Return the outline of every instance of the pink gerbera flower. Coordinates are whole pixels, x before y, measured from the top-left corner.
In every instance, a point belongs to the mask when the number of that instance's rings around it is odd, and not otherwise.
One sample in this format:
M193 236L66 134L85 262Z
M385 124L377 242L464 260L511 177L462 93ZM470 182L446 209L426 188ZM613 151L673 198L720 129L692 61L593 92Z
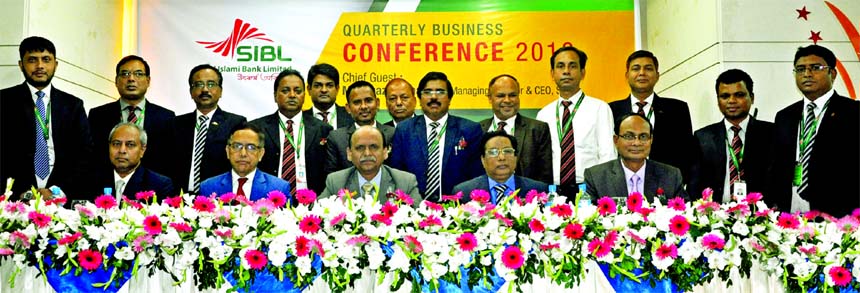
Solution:
M810 247L806 247L802 246L798 247L798 250L803 253L808 255L812 255L817 253L817 247L813 245L808 246Z
M754 193L749 193L744 199L743 201L749 204L755 204L763 198L762 194L757 192L752 192Z
M7 248L0 248L0 256L5 256L14 254L15 252L14 250Z
M135 200L133 200L124 195L122 197L122 202L129 206L134 207L134 208L139 210L143 208L143 205L139 202Z
M707 188L705 188L702 192L702 199L705 201L710 201L712 197L713 193L713 189L709 187Z
M222 229L217 229L213 231L214 234L222 238L231 238L232 236L232 230L228 228L224 228Z
M510 269L515 270L519 268L523 265L524 261L523 254L522 250L517 246L510 246L506 247L502 254L502 259L503 263L506 267Z
M642 216L644 221L648 221L648 216L655 211L655 208L651 208L641 207L643 208L638 208L640 209L636 212L638 213Z
M321 217L314 215L307 215L301 220L299 224L299 228L302 232L310 234L314 234L318 232L321 228Z
M560 248L560 244L558 243L550 243L546 244L542 244L539 246L540 250L545 251L553 249L557 249Z
M193 208L198 211L203 212L211 212L215 209L215 205L210 198L202 196L197 196L193 202Z
M95 203L96 207L104 209L109 209L114 207L118 204L117 203L114 197L109 195L101 195L95 199Z
M22 213L26 210L25 205L21 202L10 202L5 206L5 211L9 213Z
M287 196L282 192L278 190L274 190L267 193L267 197L269 201L273 204L275 208L281 208L285 206L287 201Z
M347 244L350 245L364 244L369 242L371 240L368 236L364 235L360 235L351 238L347 240Z
M828 273L830 278L832 278L833 282L836 286L842 287L846 286L851 282L852 278L850 271L845 268L841 266L835 266L830 269Z
M670 199L667 206L672 209L678 211L683 211L686 209L686 205L684 199L681 197L677 197Z
M797 229L799 226L799 220L792 214L783 212L778 216L777 223L778 226L787 229Z
M29 248L31 243L30 242L29 238L23 232L19 231L15 231L10 234L9 239L10 243L19 245L25 248Z
M246 251L244 257L248 264L251 269L258 270L262 269L268 264L268 260L265 254L259 250L255 250L251 249Z
M471 200L482 204L486 204L486 203L490 202L490 196L487 190L475 189L470 192L470 196Z
M442 195L441 197L441 201L443 202L447 201L454 202L458 202L462 197L462 193L463 192L459 191L455 194L451 195Z
M136 200L148 200L154 196L155 194L155 192L151 190L149 191L141 191L136 193L135 196Z
M95 215L92 211L83 205L77 204L76 203L75 208L81 215L91 219L96 216Z
M419 222L419 228L422 229L432 226L442 226L442 223L440 218L433 214L431 214L426 218Z
M613 199L609 197L601 197L597 202L598 211L600 215L605 216L611 214L613 214L617 212L616 205Z
M584 232L583 227L581 224L577 223L570 223L565 227L563 232L565 237L572 240L579 239L584 236Z
M529 221L528 225L532 232L543 232L545 231L545 227L539 219L533 218L533 219Z
M461 251L469 252L473 251L476 247L477 245L477 241L476 237L471 233L467 232L462 234L456 239L458 244Z
M225 204L229 204L236 198L236 194L235 194L232 192L228 192L219 196L218 199L221 202Z
M177 196L173 197L166 197L161 201L171 207L175 208L179 208L182 202L182 198L180 196Z
M151 215L144 218L143 225L144 231L149 234L160 234L162 231L162 224L160 220L157 216L153 215Z
M678 236L684 236L689 229L690 225L688 221L683 215L677 215L670 219L669 229L672 233Z
M392 223L392 221L390 217L386 217L385 215L381 214L375 214L371 216L371 220L374 221L379 222L387 226L391 225Z
M42 228L46 227L50 224L51 220L51 217L45 214L40 213L35 211L32 211L28 213L28 219L30 219L37 227Z
M418 241L417 237L410 235L405 235L404 238L404 242L409 249L414 253L419 253L423 252L423 245Z
M725 240L719 236L714 234L706 234L702 239L702 245L712 250L714 250L723 249L725 244Z
M140 252L151 245L154 241L153 240L152 235L147 234L143 234L135 239L132 244L133 248L134 251L139 253Z
M513 220L509 219L505 217L501 214L497 212L495 212L494 215L495 218L503 222L505 225L509 227L513 225Z
M382 205L381 210L382 214L386 216L387 217L392 217L399 209L399 207L393 203L389 201L387 202L386 202Z
M177 231L177 232L184 233L189 233L193 231L193 230L189 224L180 222L174 222L176 223L171 223L168 225Z
M601 258L607 255L611 252L611 247L602 241L598 237L589 242L588 249L592 254L598 258Z
M572 216L572 211L573 213L571 206L568 204L558 204L550 208L551 212L557 216L565 219L571 216Z
M346 213L342 212L342 213L330 220L330 226L334 226L338 224L346 218Z
M65 236L58 240L58 244L61 245L67 245L72 244L82 236L82 232L76 232L76 233Z
M310 240L309 239L301 235L296 238L295 244L296 246L296 256L301 257L309 255L309 254L311 250L310 244Z
M296 190L296 199L299 203L304 205L308 205L316 201L317 197L317 194L312 190L306 189Z
M95 250L87 249L88 250L83 250L78 253L77 260L80 265L85 269L90 271L98 269L102 263L103 257L100 252Z
M271 201L271 200L267 198L263 198L254 202L253 209L257 214L264 217L270 215L276 208L276 204Z
M655 254L659 260L662 260L666 258L670 258L674 259L677 258L677 248L674 244L668 243L663 243L655 252Z
M705 214L707 214L720 209L720 204L717 203L712 201L707 201L700 204L696 207L698 212Z
M427 206L430 210L438 211L442 211L443 209L442 205L438 204L428 201L422 201L423 204Z
M626 202L628 210L632 212L636 212L642 207L643 203L643 197L641 193L637 192L632 192L627 198Z
M405 193L400 189L397 189L394 193L395 197L402 202L408 205L412 206L414 203L414 201L411 196Z
M311 245L321 257L325 258L325 251L321 242L315 239L312 239L310 242Z

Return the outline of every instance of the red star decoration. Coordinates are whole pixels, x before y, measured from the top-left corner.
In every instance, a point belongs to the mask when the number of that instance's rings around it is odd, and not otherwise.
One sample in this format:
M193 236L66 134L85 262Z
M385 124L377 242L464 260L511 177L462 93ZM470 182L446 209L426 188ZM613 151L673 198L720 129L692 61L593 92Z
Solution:
M823 40L822 39L820 36L821 31L818 32L810 31L811 35L808 39L813 41L814 44L817 44L817 41Z
M804 7L801 9L796 9L796 10L798 14L798 19L803 18L803 19L808 21L807 15L808 15L812 12L810 12L806 10L806 6L802 6Z

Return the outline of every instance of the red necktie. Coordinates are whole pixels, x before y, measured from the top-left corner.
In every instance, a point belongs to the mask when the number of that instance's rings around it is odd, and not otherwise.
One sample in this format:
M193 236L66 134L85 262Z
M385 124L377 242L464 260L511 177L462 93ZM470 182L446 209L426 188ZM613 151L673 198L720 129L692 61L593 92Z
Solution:
M244 184L247 182L248 178L247 178L241 177L243 178L238 178L238 183L239 185L237 189L236 195L241 196L246 196L246 195L243 189Z
M576 184L575 157L574 134L573 126L571 120L570 127L564 134L561 146L561 152L560 185L563 186L571 186ZM562 121L562 130L564 130L565 125L567 125L570 118L570 113L569 106L573 103L570 101L563 101L562 103L564 110Z
M135 123L137 122L136 111L137 107L135 106L127 106L126 109L129 113L127 117L127 122L131 123Z
M504 128L506 126L506 122L502 121L500 121L497 125L497 131L506 132Z
M288 120L287 128L285 132L285 136L283 142L283 149L282 154L283 154L281 178L289 182L291 187L290 191L291 195L295 195L295 163L294 148L289 139L288 136L292 137L293 129L293 120Z
M638 105L638 109L637 113L640 115L641 115L645 116L644 109L644 107L649 103L645 102L636 102L637 107Z

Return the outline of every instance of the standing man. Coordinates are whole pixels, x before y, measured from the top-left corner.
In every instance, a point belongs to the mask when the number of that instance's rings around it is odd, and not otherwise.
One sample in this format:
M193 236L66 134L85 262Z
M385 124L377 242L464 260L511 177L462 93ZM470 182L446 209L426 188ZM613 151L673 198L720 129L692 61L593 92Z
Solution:
M24 39L19 46L19 67L25 79L23 83L0 91L0 131L4 139L0 140L0 184L5 191L7 178L15 178L12 191L18 196L34 187L44 196L50 197L51 193L48 188L55 186L59 187L72 198L85 198L88 164L92 149L92 141L82 102L79 98L53 87L51 82L58 64L54 44L45 38L35 36Z
M109 156L111 163L111 168L102 173L99 179L101 184L98 189L93 191L90 198L101 193L104 187L109 187L114 191L114 195L119 203L123 195L134 199L137 192L153 191L160 197L174 196L176 192L171 179L141 166L140 162L146 151L148 139L146 131L139 125L127 122L123 122L116 125L111 131L109 137Z
M293 195L297 189L310 189L319 194L323 191L325 182L324 164L326 157L326 139L333 127L317 119L301 115L301 111L305 98L305 87L304 80L298 71L291 69L281 71L274 83L274 99L278 106L278 110L274 113L257 119L251 122L259 127L265 135L265 144L267 156L263 157L258 168L267 173L274 174L288 182L294 188L290 191Z
M452 85L445 74L440 72L428 72L419 83L418 88L421 98L421 106L424 114L401 122L396 129L392 144L393 149L390 158L392 168L404 170L417 176L419 189L425 199L437 203L442 195L450 195L455 185L480 175L481 169L479 162L478 144L482 134L479 124L460 117L449 115L448 110L454 94Z
M379 128L385 137L385 141L391 141L394 134L395 128L391 126L380 124L375 119L378 110L379 100L376 96L375 89L372 84L366 81L360 80L350 85L347 89L347 100L346 109L356 122L346 127L335 130L330 133L327 140L327 156L325 166L326 174L345 169L353 165L348 158L348 146L353 132L358 128L362 126L370 126Z
M579 190L579 184L584 182L583 171L587 168L616 158L617 154L612 144L612 114L610 108L604 101L585 95L579 85L585 77L587 56L583 51L571 46L560 48L554 52L551 58L551 75L557 86L559 98L539 111L536 118L548 124L552 146L552 159L553 183L559 186L559 193L572 198Z
M816 45L798 48L794 58L794 69L796 84L803 96L801 100L779 111L774 122L776 127L774 161L769 174L771 178L771 205L785 211L797 211L816 210L838 217L851 214L852 210L860 206L860 182L860 157L857 152L860 147L860 103L840 95L832 87L837 75L835 54L827 48ZM769 198L765 193L765 201Z
M747 73L738 69L731 69L720 74L716 81L717 106L725 118L721 121L704 127L695 132L699 150L692 168L690 183L687 188L690 195L699 196L705 188L713 188L715 201L724 203L732 200L735 188L745 195L745 191L752 192L765 192L767 184L767 169L770 163L770 155L773 133L773 123L757 120L748 113L754 102L753 81Z
M392 118L392 120L384 124L394 127L399 123L415 116L414 112L417 101L415 95L415 91L411 84L401 78L394 78L388 82L384 90L388 111Z
M179 188L196 195L203 180L230 170L230 163L223 153L232 132L246 122L246 118L226 111L217 106L222 94L223 79L220 70L208 64L203 64L195 67L191 70L188 81L190 95L196 106L196 111L177 116L175 121L176 129L176 136L175 141L178 145L176 159L178 170L175 180Z
M520 106L519 95L520 90L518 81L512 75L504 74L494 77L489 84L488 99L494 114L493 118L489 118L480 122L481 127L484 132L501 131L515 137L519 143L518 156L516 167L516 174L547 183L553 182L552 169L546 168L545 164L552 161L552 145L547 143L550 139L550 132L547 123L529 118L518 114Z
M686 103L676 99L660 97L654 93L654 87L659 79L658 62L657 58L649 51L640 50L632 53L628 58L625 75L631 90L630 97L609 103L615 120L629 113L638 113L648 118L654 128L653 150L650 159L665 163L676 167L681 170L685 182L689 182L690 168L695 146L689 109Z
M89 113L89 122L95 144L95 153L94 164L100 164L101 167L110 166L108 155L108 137L111 130L115 125L121 122L135 123L142 126L147 131L149 140L147 151L148 155L143 162L145 166L160 174L175 178L174 143L174 112L148 101L145 96L149 86L150 78L150 67L144 59L135 55L130 55L121 59L116 66L116 72L115 83L120 96L119 100L91 109Z
M308 79L307 90L311 97L313 104L312 108L303 112L304 119L315 118L329 125L334 129L345 127L353 123L353 119L350 117L345 108L336 104L336 99L339 89L339 71L333 66L326 63L321 63L312 66L308 73Z

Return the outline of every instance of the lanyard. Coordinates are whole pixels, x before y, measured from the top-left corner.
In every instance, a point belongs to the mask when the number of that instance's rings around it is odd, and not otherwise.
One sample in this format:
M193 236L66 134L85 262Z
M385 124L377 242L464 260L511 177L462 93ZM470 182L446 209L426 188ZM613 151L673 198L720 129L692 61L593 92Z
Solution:
M491 131L495 131L498 130L498 127L496 122L494 121L493 120L492 129ZM515 131L515 125L512 125L510 135L514 135Z
M654 108L653 105L649 108L648 115L647 113L646 117L649 121L650 122L653 112Z
M825 113L830 101L829 99L822 108L820 113L816 116L814 118L812 122L812 126L809 131L803 134L804 128L801 122L798 126L799 127L800 139L799 146L800 144L800 154L803 154L806 149L809 145L812 139L814 134L817 132L818 122L823 114Z
M300 150L299 146L301 146L302 142L303 130L304 126L303 119L300 123L298 137L297 142L293 142L293 134L289 132L289 135L285 135L290 144L292 145L295 152L297 158L300 158ZM281 128L284 132L285 134L288 133L285 125L281 119L279 117L278 121Z
M561 102L557 101L556 111L557 133L557 138L559 142L559 145L561 145L563 137L563 134L567 132L572 126L572 121L577 112L580 105L584 98L584 93L582 93L579 98L568 120L561 122L562 118L560 116L559 109L561 106Z
M727 137L725 139L727 148L729 152L731 158L736 170L740 170L740 162L743 162L744 152L746 144L743 145L737 157L736 157L729 141Z
M48 126L50 122L51 111L50 102L47 106L46 117L43 118L34 105L34 113L37 120L41 129L43 136L46 141L49 139L49 130Z
M438 146L442 136L444 135L447 129L447 120L446 120L445 124L442 125L442 129L433 140L433 143L431 144L431 148Z

